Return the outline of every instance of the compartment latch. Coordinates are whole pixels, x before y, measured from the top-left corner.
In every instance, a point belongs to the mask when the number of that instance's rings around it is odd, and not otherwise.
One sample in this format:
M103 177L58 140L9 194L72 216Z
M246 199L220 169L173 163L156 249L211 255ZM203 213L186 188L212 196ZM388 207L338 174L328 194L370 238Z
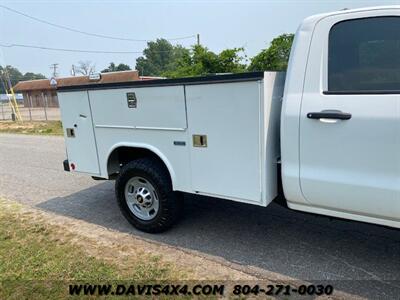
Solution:
M75 136L75 132L73 128L66 128L67 137L69 137L74 138Z
M196 147L207 147L207 135L193 135L193 146Z

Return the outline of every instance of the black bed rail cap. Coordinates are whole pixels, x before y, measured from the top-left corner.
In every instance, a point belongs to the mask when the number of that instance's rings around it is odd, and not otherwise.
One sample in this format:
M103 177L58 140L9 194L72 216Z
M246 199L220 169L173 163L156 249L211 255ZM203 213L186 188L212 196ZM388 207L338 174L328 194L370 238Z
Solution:
M212 74L204 76L190 77L177 78L171 79L161 79L141 80L125 82L105 83L94 83L82 85L77 85L65 86L57 87L57 91L61 92L68 91L93 90L100 89L106 89L127 88L138 87L161 86L184 85L204 84L211 83L233 82L238 81L246 81L261 80L264 76L264 72L244 72L246 73L224 74Z

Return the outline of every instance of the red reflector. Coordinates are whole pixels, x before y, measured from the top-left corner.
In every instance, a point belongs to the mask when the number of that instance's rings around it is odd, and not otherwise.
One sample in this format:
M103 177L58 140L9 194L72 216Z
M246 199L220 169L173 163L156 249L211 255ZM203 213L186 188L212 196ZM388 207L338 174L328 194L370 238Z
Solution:
M74 163L71 163L71 169L74 170L75 170L76 167Z

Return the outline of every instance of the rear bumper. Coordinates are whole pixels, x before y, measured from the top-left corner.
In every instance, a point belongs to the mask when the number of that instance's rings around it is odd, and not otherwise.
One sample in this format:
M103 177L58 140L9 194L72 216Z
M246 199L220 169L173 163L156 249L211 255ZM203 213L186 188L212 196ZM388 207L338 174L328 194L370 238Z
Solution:
M67 159L63 161L63 163L64 171L65 171L69 172L70 170L69 162Z

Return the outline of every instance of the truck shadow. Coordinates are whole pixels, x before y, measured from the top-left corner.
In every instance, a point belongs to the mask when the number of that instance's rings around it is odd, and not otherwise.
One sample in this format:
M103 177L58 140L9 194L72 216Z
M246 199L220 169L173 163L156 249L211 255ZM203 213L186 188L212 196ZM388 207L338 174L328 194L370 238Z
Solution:
M161 234L152 235L136 231L122 216L116 203L112 182L104 182L64 197L54 198L36 205L41 209L103 226L111 229L171 245L186 248L221 257L232 262L254 266L271 272L275 272L295 278L312 282L327 280L337 288L350 293L373 298L395 298L400 292L400 230L393 229L356 222L347 221L292 211L273 203L266 208L236 203L219 199L189 195L185 196L185 207L183 220L171 230Z

